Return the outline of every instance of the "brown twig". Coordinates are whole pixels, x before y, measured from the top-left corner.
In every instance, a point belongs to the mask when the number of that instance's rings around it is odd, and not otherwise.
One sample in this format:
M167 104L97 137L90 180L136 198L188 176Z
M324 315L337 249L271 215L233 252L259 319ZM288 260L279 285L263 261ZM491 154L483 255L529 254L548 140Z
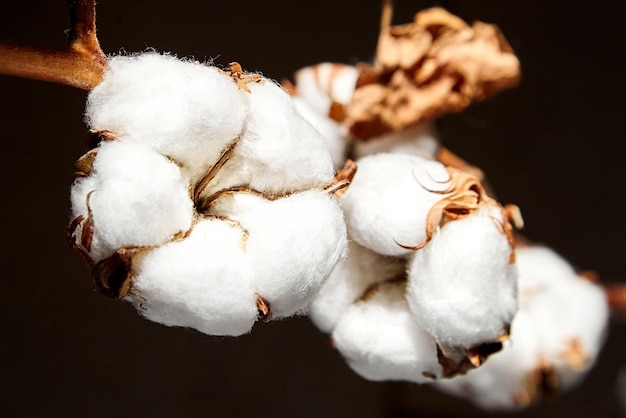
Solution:
M6 42L0 42L0 74L34 79L62 84L88 90L96 86L102 79L106 66L106 57L100 46L96 36L95 13L95 0L68 0L67 4L69 11L71 23L71 27L68 47L61 50L32 47L14 44Z

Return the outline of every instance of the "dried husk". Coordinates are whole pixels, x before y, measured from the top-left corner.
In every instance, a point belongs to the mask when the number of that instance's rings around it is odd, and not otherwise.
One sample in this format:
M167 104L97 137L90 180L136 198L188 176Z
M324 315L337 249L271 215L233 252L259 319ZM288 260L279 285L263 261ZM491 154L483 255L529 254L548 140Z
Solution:
M474 23L471 27L457 17L440 8L431 8L418 13L413 23L396 26L383 27L380 35L375 65L362 64L358 67L360 74L352 100L345 108L345 122L355 139L366 140L391 132L398 132L446 113L461 111L474 101L487 98L502 90L517 85L520 76L519 63L511 48L496 26L479 22Z

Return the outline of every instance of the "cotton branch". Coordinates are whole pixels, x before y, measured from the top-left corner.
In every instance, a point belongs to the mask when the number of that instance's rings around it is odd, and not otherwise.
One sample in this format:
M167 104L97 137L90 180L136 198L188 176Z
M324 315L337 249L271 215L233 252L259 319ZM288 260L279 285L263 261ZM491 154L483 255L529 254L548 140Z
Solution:
M100 46L96 36L95 11L95 0L68 0L67 5L69 10L71 25L68 47L60 50L31 47L4 42L0 42L0 74L42 80L89 90L96 86L101 81L106 65L106 57Z

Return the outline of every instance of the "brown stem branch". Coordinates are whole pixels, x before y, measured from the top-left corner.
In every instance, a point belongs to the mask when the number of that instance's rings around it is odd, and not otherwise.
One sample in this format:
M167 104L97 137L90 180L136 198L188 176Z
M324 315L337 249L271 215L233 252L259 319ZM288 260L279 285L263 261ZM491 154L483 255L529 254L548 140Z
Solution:
M613 314L622 317L626 317L626 283L618 283L620 284L605 285L604 288L608 301L610 307Z
M106 57L101 49L96 35L95 16L95 0L68 0L67 4L71 21L70 42L67 48L59 50L31 47L4 42L0 42L0 74L34 79L62 84L88 90L96 86L102 79L106 66Z

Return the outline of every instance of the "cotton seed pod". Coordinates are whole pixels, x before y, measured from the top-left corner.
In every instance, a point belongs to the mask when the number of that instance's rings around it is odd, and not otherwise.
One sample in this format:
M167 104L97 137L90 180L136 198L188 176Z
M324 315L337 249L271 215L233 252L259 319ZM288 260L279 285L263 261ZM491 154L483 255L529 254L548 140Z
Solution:
M420 323L442 346L469 349L491 342L495 342L508 335L508 329L517 309L517 271L511 257L513 251L508 237L504 232L502 209L495 203L483 206L465 218L448 222L436 230L428 244L413 254L409 264L408 300L412 311Z
M314 323L322 332L331 333L345 310L358 300L373 284L399 277L403 277L405 273L405 262L399 259L380 255L350 240L348 247L348 256L339 263L312 302L309 308L309 316Z
M72 189L73 218L68 229L68 239L93 268L92 276L97 290L108 297L129 299L146 318L172 326L187 326L215 335L239 335L249 331L256 319L280 318L303 312L344 253L346 245L345 223L334 194L347 184L347 178L336 178L332 162L320 133L299 115L290 97L281 87L257 74L245 74L237 62L227 71L192 62L149 53L137 56L113 58L101 84L90 94L86 114L94 135L94 148L76 162L79 177Z
M350 236L360 244L380 254L390 256L405 256L415 251L407 247L423 242L427 237L427 216L431 208L445 197L451 177L442 164L415 156L388 153L369 156L357 161L358 170L350 186L339 202L344 211Z
M449 393L468 398L485 409L516 409L526 407L546 397L568 390L580 382L595 362L605 337L609 314L606 296L600 287L577 275L572 267L560 256L548 248L538 246L518 247L517 260L519 272L519 310L512 324L510 342L503 351L493 356L481 368L451 380L438 382L437 387Z
M360 300L349 307L339 320L332 334L334 345L343 355L352 369L360 375L369 380L405 380L420 383L430 382L442 376L444 370L438 360L436 343L430 334L419 326L408 307L405 296L404 281L396 282L392 281L378 284Z
M237 221L247 233L246 251L249 261L255 273L254 282L256 291L270 306L272 318L280 318L303 312L310 301L317 293L339 260L344 256L346 248L346 233L341 210L331 196L325 191L314 190L293 194L273 201L252 193L235 193L219 198L210 209L211 213Z
M398 132L389 133L373 138L369 141L355 141L354 146L354 155L356 159L379 153L398 153L419 156L428 159L436 159L438 149L440 145L438 140L435 125L431 122L425 122L414 127Z

